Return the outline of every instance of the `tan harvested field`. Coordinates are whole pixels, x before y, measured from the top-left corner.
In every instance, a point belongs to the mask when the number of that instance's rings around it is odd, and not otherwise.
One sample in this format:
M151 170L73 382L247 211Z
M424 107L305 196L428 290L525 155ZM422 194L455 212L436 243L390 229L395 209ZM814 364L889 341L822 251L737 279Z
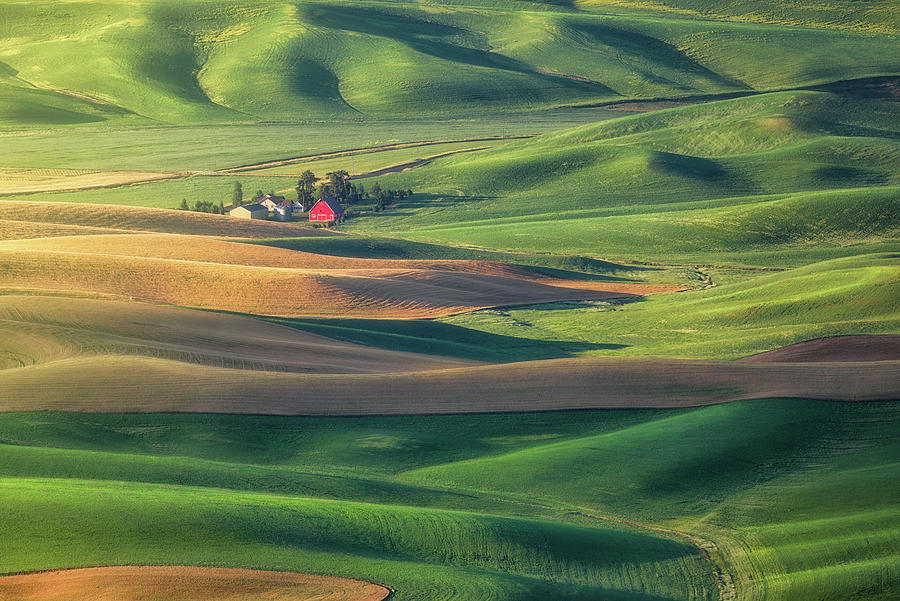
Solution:
M167 360L138 357L111 356L65 359L42 365L5 370L0 381L0 411L179 412L293 415L384 415L538 411L599 408L666 408L702 406L758 398L803 398L848 401L893 400L900 398L900 361L853 363L753 363L683 360L604 358L561 359L400 374L356 375L309 375L259 372L192 365Z
M850 335L844 336L814 339L744 358L739 361L752 363L773 362L849 362L894 361L900 360L900 335Z
M685 290L685 286L625 282L575 281L546 277L524 268L498 262L471 260L399 260L344 257L296 251L261 245L239 243L205 237L167 234L133 234L89 235L13 241L7 244L0 243L0 250L33 250L149 258L157 258L229 265L320 270L326 270L333 273L340 270L425 270L501 276L533 281L550 286L561 286L572 289L639 295L663 293Z
M120 234L60 237L37 240L22 240L0 243L0 249L17 250L37 250L132 257L171 259L198 262L265 267L324 270L369 269L385 269L454 271L535 279L537 274L525 269L499 262L455 260L396 260L343 257L297 251L262 245L241 243L200 236L132 233Z
M255 319L239 316L129 302L80 298L30 296L9 294L0 298L0 369L21 367L86 356L138 356L170 359L190 364L278 372L317 373L389 373L475 365L479 362L378 349L342 342Z
M178 177L178 174L155 172L129 171L113 171L25 168L0 168L0 195L49 192L69 190L103 188Z
M64 236L91 235L108 233L116 231L114 230L96 227L36 222L38 221L20 221L0 219L0 241Z
M381 601L391 594L388 588L369 582L342 578L292 573L226 568L212 568L181 566L116 566L62 570L0 577L0 601Z
M226 216L167 209L81 203L40 202L0 200L0 220L38 223L43 227L74 225L117 230L187 234L225 238L268 238L341 235L334 232L295 224L243 219Z
M487 307L575 300L623 298L660 291L656 285L595 282L586 283L535 277L529 271L497 263L478 261L387 261L326 257L288 250L195 238L154 236L130 238L123 236L54 239L20 240L0 243L0 287L108 294L145 301L209 309L282 316L338 316L410 318L438 317Z

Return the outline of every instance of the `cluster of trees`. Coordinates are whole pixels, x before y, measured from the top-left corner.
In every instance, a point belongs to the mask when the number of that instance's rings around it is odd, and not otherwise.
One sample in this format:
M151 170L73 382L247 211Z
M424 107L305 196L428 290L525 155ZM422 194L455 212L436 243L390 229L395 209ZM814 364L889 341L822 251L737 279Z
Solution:
M226 211L223 202L216 203L213 201L207 201L199 200L194 203L193 206L189 205L186 199L182 199L179 209L182 210L189 210L199 212L224 215Z
M298 201L302 206L302 212L307 212L312 208L316 182L317 178L310 170L306 170L301 175L296 187Z
M367 198L371 197L375 199L375 212L381 212L396 200L403 200L412 195L412 189L402 190L398 190L382 189L377 181L373 186L371 194L366 193Z

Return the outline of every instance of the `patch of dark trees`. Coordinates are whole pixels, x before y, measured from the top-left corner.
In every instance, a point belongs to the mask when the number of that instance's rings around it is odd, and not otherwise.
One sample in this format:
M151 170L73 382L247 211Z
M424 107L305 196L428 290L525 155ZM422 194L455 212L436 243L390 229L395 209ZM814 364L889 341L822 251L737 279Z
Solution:
M212 201L206 201L198 200L193 205L189 205L186 199L182 199L179 209L205 213L218 214L224 215L226 212L224 205L222 201L216 203Z

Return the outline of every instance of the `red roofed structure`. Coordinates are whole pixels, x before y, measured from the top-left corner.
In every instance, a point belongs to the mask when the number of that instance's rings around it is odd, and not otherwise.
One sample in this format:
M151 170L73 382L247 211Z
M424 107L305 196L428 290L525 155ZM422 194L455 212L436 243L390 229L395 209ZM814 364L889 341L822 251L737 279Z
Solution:
M332 196L318 201L309 212L309 221L317 221L321 222L338 221L342 219L344 215L344 210L338 202Z

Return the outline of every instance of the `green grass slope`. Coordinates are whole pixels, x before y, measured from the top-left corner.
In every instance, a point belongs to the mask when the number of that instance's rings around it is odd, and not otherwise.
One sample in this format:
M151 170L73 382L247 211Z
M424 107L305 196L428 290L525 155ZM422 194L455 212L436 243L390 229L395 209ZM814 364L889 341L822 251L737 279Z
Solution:
M399 236L448 244L671 262L790 266L837 256L886 249L897 242L900 148L898 104L850 98L823 92L783 92L660 111L612 120L517 142L478 153L443 158L419 169L388 178L391 186L411 187L421 193L380 216L347 226L358 232L393 232Z
M819 27L817 13L801 6L780 7L777 18L750 19L698 7L668 11L654 3L600 7L599 13L560 3L494 1L477 4L430 2L231 2L204 0L182 3L160 0L51 3L10 0L0 5L0 124L60 125L109 119L126 123L153 120L175 123L359 118L366 116L431 116L517 110L595 102L624 97L676 96L790 87L898 72L890 51L898 41L896 21L867 1L863 8L832 2L828 27ZM80 69L70 69L71 56L79 56ZM763 17L776 9L751 11Z
M709 408L638 425L615 432L518 451L502 456L421 469L403 475L402 481L465 490L490 490L524 499L571 504L592 511L669 524L723 541L731 554L741 599L890 599L900 590L898 531L897 483L898 460L896 404L846 406L798 401L759 401Z
M677 411L596 411L454 416L339 418L291 418L219 415L114 415L22 413L0 415L0 494L7 517L0 526L6 545L0 564L2 573L72 566L139 563L235 566L320 573L369 579L395 587L397 599L583 599L662 600L719 598L713 571L693 541L614 521L625 520L689 533L714 542L713 559L731 576L738 599L889 599L899 588L897 535L898 405L892 402L846 404L796 400L756 401Z
M0 416L4 461L0 496L14 520L4 521L3 537L21 536L22 544L9 545L0 563L2 572L74 565L141 563L270 566L275 569L342 574L384 582L397 589L398 599L538 599L553 596L575 599L604 598L628 600L713 599L712 575L698 550L688 543L610 524L603 526L547 521L555 513L394 483L389 475L403 469L534 445L551 438L568 438L593 430L611 430L654 417L648 412L594 413L588 421L580 414L448 418L292 419L221 416L115 416L11 414ZM47 507L55 507L52 521L41 517ZM68 553L58 553L60 540L66 541Z

